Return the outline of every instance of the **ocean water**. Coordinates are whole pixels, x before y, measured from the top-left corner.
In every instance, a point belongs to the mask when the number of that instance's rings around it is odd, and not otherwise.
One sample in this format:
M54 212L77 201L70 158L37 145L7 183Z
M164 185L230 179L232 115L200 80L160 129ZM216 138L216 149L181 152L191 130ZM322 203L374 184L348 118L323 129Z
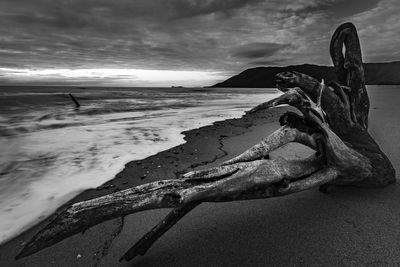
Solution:
M182 131L204 126L220 120L241 117L245 111L280 94L276 89L188 88L77 88L55 87L0 87L0 243L4 242L41 220L53 212L61 205L85 189L94 188L113 178L121 170L127 162L144 158L183 143ZM71 93L80 101L81 107L77 109L67 93Z

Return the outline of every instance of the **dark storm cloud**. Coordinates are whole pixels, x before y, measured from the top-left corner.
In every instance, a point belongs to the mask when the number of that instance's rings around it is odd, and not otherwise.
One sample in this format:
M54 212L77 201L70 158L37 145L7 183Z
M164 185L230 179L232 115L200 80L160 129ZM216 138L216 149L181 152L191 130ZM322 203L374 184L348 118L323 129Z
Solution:
M341 1L327 1L316 7L307 8L306 11L311 12L323 12L338 18L341 18L351 16L371 9L377 6L380 0L355 0L349 1L343 0Z
M101 28L107 30L128 30L132 27L111 28L112 24L119 24L119 22L134 21L141 23L145 20L154 22L168 20L176 20L221 12L222 13L228 13L235 9L239 9L248 5L260 2L260 0L211 0L200 1L176 0L172 1L160 0L133 1L129 0L109 1L111 0L88 0L84 1L76 0L67 1L55 0L42 0L30 1L26 0L16 1L4 0L0 5L3 11L3 17L10 21L19 24L34 26L44 26L67 29L72 28L83 28L87 27L96 28Z
M1 0L0 5L0 68L12 66L23 68L129 68L146 69L223 71L231 73L259 63L278 65L305 63L330 64L328 52L329 39L335 26L345 21L353 21L358 28L367 60L400 60L396 38L399 34L399 25L397 17L400 11L397 0L245 0L145 0L141 1L123 0L18 0Z
M126 65L134 64L152 68L158 64L162 69L168 66L186 68L179 59L190 60L204 57L193 49L202 49L204 45L215 45L215 41L209 38L202 38L201 33L194 33L202 29L195 29L183 24L182 20L188 20L192 17L214 13L231 11L257 1L230 1L99 1L36 1L34 6L31 1L21 1L17 4L12 1L5 1L0 4L4 13L0 19L1 25L7 25L0 29L4 39L0 42L4 50L10 47L17 53L26 53L26 61L30 61L34 65L40 61L47 66L55 62L75 61L87 65L91 60L94 65L101 62L105 64ZM158 62L152 62L153 58L158 58ZM10 58L15 59L15 55L10 54ZM5 39L10 36L10 40Z
M115 15L149 17L147 18L153 19L157 17L161 19L179 19L211 14L220 12L224 14L229 14L232 10L239 9L250 4L254 4L262 0L223 0L225 1L211 0L196 1L190 0L178 0L172 1L158 0L156 1L126 1L116 8L115 4L109 5L105 4L103 7L108 8L109 12Z
M236 57L250 59L263 58L267 58L275 54L280 50L288 48L290 45L286 44L268 43L251 43L242 46L233 50L233 56Z
M33 25L37 24L39 26L48 26L65 29L72 28L82 28L87 26L96 21L92 21L90 18L86 18L70 11L60 10L56 10L53 14L20 14L13 16L11 16L13 20L18 23L23 24L29 24Z

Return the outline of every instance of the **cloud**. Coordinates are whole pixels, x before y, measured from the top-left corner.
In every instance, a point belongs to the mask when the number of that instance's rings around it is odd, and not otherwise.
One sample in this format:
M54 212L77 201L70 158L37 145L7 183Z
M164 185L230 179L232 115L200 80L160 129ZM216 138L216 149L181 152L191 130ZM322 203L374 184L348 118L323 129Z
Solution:
M52 68L120 68L166 70L214 71L232 73L263 62L278 65L307 63L330 64L328 49L331 35L335 27L345 21L354 21L360 32L360 36L366 59L370 61L399 60L400 56L397 51L395 37L400 35L397 19L399 12L399 4L394 0L242 0L150 0L142 1L120 0L71 0L67 1L57 0L1 0L0 5L0 67L15 66L28 69L37 68L47 69Z
M267 58L277 53L278 51L286 49L287 48L291 46L287 44L269 43L265 42L265 43L258 42L256 43L251 43L243 45L240 47L234 49L232 55L235 57L250 59L256 59Z

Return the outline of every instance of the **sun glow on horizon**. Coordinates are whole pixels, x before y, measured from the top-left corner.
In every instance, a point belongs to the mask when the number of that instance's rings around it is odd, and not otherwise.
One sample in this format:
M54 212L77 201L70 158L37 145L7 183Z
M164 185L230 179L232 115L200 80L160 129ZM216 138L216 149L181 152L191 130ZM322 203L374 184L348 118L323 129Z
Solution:
M81 84L86 84L125 85L129 85L133 86L142 85L159 85L168 86L173 85L196 86L202 86L220 80L226 79L227 75L221 72L211 71L193 71L171 70L156 70L117 68L78 68L74 69L64 68L45 68L41 69L15 68L0 68L0 83L14 84L28 84L31 82L35 84L42 82L44 83Z

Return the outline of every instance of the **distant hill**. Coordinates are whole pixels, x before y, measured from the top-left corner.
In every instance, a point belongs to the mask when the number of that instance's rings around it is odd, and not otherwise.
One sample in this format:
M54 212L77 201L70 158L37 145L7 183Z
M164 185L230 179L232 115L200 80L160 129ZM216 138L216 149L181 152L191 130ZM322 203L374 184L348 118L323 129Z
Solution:
M333 71L333 67L308 64L304 64L302 65L296 65L284 67L260 67L248 69L222 82L218 83L211 87L251 87L256 88L275 87L275 74L286 71L297 71L321 80L323 77L326 81L335 80L335 75ZM400 61L395 62L383 63L364 63L365 72L367 85L400 85Z

